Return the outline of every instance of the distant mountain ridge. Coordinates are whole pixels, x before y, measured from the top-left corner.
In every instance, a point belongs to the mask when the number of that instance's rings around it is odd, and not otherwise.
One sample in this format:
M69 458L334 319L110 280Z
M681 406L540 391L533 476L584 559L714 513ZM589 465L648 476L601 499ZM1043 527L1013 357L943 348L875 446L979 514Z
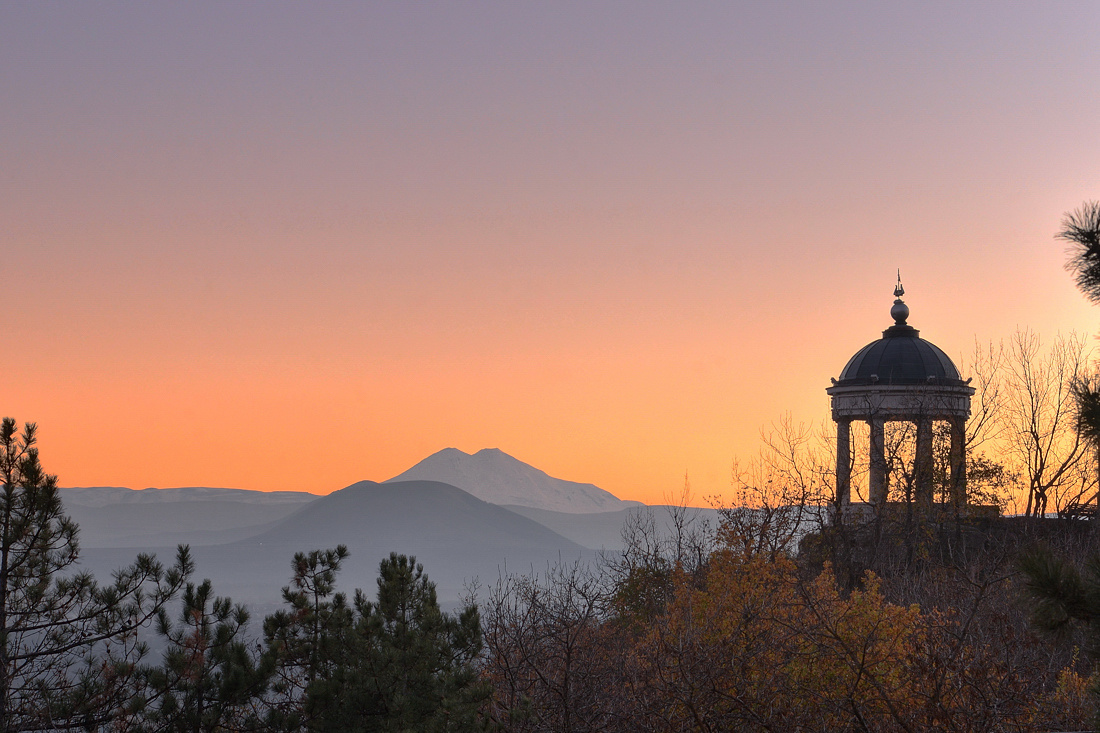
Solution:
M343 591L359 588L372 592L379 562L392 551L416 556L437 586L440 598L451 602L460 598L474 578L489 586L505 571L536 572L560 561L571 562L591 556L591 551L534 520L481 500L456 487L432 481L379 482L361 481L300 506L292 513L259 529L249 537L222 544L191 546L199 577L210 577L219 591L258 608L275 608L281 587L287 584L295 552L346 545L351 554L338 580ZM111 570L132 560L133 549L108 546L87 548L81 563L100 577L108 577ZM171 557L169 542L150 540L142 549L155 551L161 559Z
M486 502L498 505L513 505L573 514L620 511L633 506L642 506L640 502L620 500L612 494L594 485L558 479L495 448L483 449L472 455L455 448L447 448L428 457L404 472L384 482L389 483L401 481L435 481L457 487Z
M157 488L133 489L122 487L72 487L61 489L61 496L66 505L74 504L83 506L96 507L125 503L159 504L164 503L202 501L235 502L254 504L305 504L319 497L305 492L283 491L266 492L246 489L201 487Z
M144 547L182 543L194 545L215 544L233 541L256 534L320 497L303 492L271 492L203 487L135 490L121 487L60 488L64 510L79 526L81 547Z

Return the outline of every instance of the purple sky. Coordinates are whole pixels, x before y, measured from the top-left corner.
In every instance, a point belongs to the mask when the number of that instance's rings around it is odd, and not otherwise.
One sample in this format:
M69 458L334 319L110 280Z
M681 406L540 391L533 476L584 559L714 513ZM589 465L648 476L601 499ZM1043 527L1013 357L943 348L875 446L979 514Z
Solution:
M677 490L686 471L702 496L726 490L732 458L753 454L759 429L786 411L811 422L827 416L824 388L852 353L887 326L895 269L902 268L915 327L954 357L1020 328L1093 331L1099 315L1074 290L1053 235L1063 212L1100 195L1100 8L1096 3L813 3L223 4L6 3L0 6L0 254L8 311L4 413L40 423L44 460L65 484L216 485L327 492L362 478L385 479L441 447L497 447L563 478L594 482L622 497L656 501ZM309 447L316 466L304 476L290 447L318 429Z

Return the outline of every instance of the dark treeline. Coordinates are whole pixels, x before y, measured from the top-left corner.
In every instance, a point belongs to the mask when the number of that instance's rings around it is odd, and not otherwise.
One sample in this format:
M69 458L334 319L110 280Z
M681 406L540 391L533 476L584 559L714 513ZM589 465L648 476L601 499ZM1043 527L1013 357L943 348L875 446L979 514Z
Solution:
M1097 548L1098 536L1088 522L1032 519L924 524L921 539L882 543L881 535L899 536L902 527L883 517L858 529L823 528L806 536L796 557L790 545L772 543L784 516L727 509L719 526L708 532L669 532L657 543L646 529L625 555L598 568L562 567L539 578L506 578L494 589L484 607L487 654L483 671L494 688L491 717L509 731L917 731L1044 731L1089 729L1094 711L1092 662L1085 638L1066 627L1058 638L1036 629L1029 619L1035 606L1027 575L1017 569L1020 557L1042 545L1058 555L1081 557ZM903 561L914 542L920 562Z
M663 529L642 513L623 531L627 550L594 563L556 567L538 575L502 577L476 606L471 598L457 614L441 613L433 585L414 559L394 553L380 563L375 595L336 592L344 547L298 554L292 561L282 609L262 621L262 638L248 637L249 612L197 581L185 547L170 569L143 555L105 586L71 569L78 556L75 525L64 516L54 478L43 472L34 445L34 426L0 425L0 466L4 482L0 552L0 712L3 731L613 731L1078 730L1093 716L1091 647L1064 622L1061 637L1048 636L1028 623L1031 608L1057 615L1058 603L1037 607L1017 566L1021 551L1043 540L1055 544L1045 557L1085 557L1099 544L1090 522L1032 519L890 527L887 516L858 529L822 525L795 545L806 506L724 510L716 527L694 522L682 511ZM150 627L162 638L165 652L152 656L138 635ZM1063 581L1075 571L1060 565Z
M477 608L471 604L456 615L441 613L434 586L414 559L394 553L381 562L374 599L358 591L350 599L334 587L346 551L343 547L294 556L290 584L283 589L284 608L263 620L263 639L247 638L248 610L216 595L209 581L195 583L188 548L181 547L171 568L144 554L104 585L75 568L78 559L77 526L64 515L54 476L46 474L39 463L33 423L19 432L13 419L0 422L0 647L0 731L454 731L484 729L491 688L482 678L483 637ZM153 628L166 650L155 660L139 635Z

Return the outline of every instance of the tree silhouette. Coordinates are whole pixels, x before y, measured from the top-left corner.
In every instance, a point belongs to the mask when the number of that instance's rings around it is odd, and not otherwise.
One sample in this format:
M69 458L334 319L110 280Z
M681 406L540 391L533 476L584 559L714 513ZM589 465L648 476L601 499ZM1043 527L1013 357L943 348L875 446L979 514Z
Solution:
M1056 234L1056 238L1069 243L1069 259L1065 266L1074 276L1076 284L1085 296L1094 303L1100 303L1100 201L1087 201L1076 209L1063 215L1061 230ZM1092 447L1097 465L1098 478L1100 478L1100 378L1082 377L1074 382L1074 395L1077 406L1077 426L1079 434Z
M265 665L259 664L242 639L250 617L244 606L233 604L229 597L214 597L211 581L207 579L200 584L187 583L178 620L174 624L163 609L158 616L158 631L168 642L162 666L148 672L150 697L156 703L147 714L152 729L185 733L212 733L225 730L248 730L258 728L258 717L252 709L252 703L262 695L270 671Z
M1070 243L1069 252L1070 258L1066 265L1067 270L1074 274L1076 285L1093 303L1100 303L1100 201L1087 201L1073 211L1064 214L1060 231L1056 234L1056 238Z
M356 591L355 605L356 623L347 640L346 656L329 681L314 683L310 694L332 702L314 726L319 730L348 731L422 731L429 733L476 730L485 726L479 711L492 691L478 679L477 663L483 646L479 611L470 603L455 616L440 611L434 585L414 558L393 553L380 563L376 601L368 601L361 591Z
M0 730L11 731L82 727L90 729L131 712L139 682L138 663L147 651L137 637L137 630L150 622L183 585L193 568L186 546L180 546L175 566L167 570L151 555L139 555L134 564L115 573L113 582L100 587L90 573L73 571L78 559L77 525L63 513L56 477L45 473L39 461L34 423L27 423L20 434L13 418L0 421L0 644Z
M275 730L313 730L323 722L323 716L339 692L329 683L340 665L347 662L348 640L354 621L353 611L344 594L335 592L336 577L348 553L345 545L336 548L296 554L292 562L293 576L290 584L281 590L286 607L265 618L263 629L267 653L274 665L273 694L268 713L268 723Z
M1058 556L1046 548L1035 548L1021 556L1018 564L1026 579L1025 588L1033 602L1032 622L1036 627L1052 632L1060 632L1076 622L1090 630L1092 637L1092 651L1094 658L1098 650L1097 633L1100 629L1100 557L1094 556L1087 561L1084 575L1065 558ZM1100 304L1100 202L1089 200L1073 211L1065 214L1056 238L1070 243L1067 270L1074 274L1076 285L1091 302ZM1076 428L1079 438L1093 449L1095 459L1100 453L1100 382L1088 374L1080 374L1073 380L1072 393L1076 407ZM1100 702L1100 689L1094 686L1091 693Z

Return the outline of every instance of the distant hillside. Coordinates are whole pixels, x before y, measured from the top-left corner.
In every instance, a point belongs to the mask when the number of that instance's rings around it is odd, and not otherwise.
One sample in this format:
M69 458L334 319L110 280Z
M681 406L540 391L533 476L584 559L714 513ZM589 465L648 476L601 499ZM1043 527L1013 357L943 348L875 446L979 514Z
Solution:
M223 544L255 535L319 497L303 492L268 492L200 487L134 490L120 487L85 487L60 489L64 510L78 525L80 546L85 549L110 547L137 548L155 546Z
M472 455L454 448L447 448L432 455L401 474L390 479L386 483L411 480L436 481L458 487L484 501L499 505L513 505L567 513L584 513L616 511L633 506L640 506L639 502L621 500L610 493L593 485L557 479L497 449L483 449Z
M74 487L60 489L65 506L77 505L97 507L122 503L140 503L144 504L201 501L210 501L261 504L303 504L317 499L317 495L302 492L280 491L267 492L232 488L196 487L132 489L121 487Z
M198 577L211 577L217 591L261 609L273 607L278 601L280 588L289 582L291 561L295 552L347 545L351 554L339 581L340 589L349 591L357 587L373 594L378 563L392 551L416 555L438 587L440 598L450 602L462 596L466 582L476 577L485 585L495 582L501 572L542 570L559 560L570 561L589 555L583 547L530 519L481 500L453 486L429 481L376 483L363 481L308 503L274 525L248 539L217 546L193 547ZM90 549L84 553L84 564L102 577L119 564L132 560L133 551ZM151 546L163 558L171 557L171 548Z

